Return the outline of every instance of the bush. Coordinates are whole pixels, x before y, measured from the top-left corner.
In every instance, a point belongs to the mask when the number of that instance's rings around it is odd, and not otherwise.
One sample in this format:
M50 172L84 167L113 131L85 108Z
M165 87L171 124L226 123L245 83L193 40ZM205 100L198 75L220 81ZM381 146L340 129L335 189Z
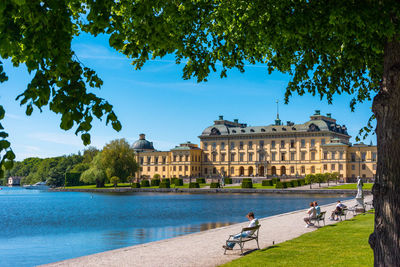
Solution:
M193 182L189 183L189 188L200 188L200 186L198 182Z
M287 185L286 186L285 188L293 187L293 183L290 181L286 181L288 182L282 182Z
M78 186L83 184L80 180L81 173L79 172L69 172L65 173L65 186Z
M220 188L220 183L218 182L213 182L210 184L210 188Z
M253 186L252 179L250 178L244 178L242 181L241 188L253 188Z
M115 186L113 187L117 187L118 183L120 180L120 178L116 176L114 176L110 178L110 183L111 183Z
M224 178L225 185L226 184L232 184L232 178Z
M299 186L298 181L297 180L293 180L291 181L292 187L296 187Z
M282 182L278 181L277 182L275 186L275 188L280 189L287 188L287 186L286 182Z
M183 186L183 179L177 178L175 178L174 181L175 186Z
M168 185L171 185L171 179L167 178L165 178L161 180L161 184L163 182L170 184Z
M151 182L151 186L159 186L160 184L160 179L152 179Z
M272 180L273 184L277 184L277 182L280 182L280 178L272 178Z
M159 183L159 188L170 188L170 183L165 180L164 180L162 181L161 181L160 185Z
M262 186L273 186L273 181L271 180L263 180L262 182Z
M205 184L206 183L206 179L204 178L196 178L196 182L200 184L202 183Z
M136 182L133 182L131 186L131 188L141 188L141 187L140 183Z
M161 175L160 177L160 174L157 174L157 173L153 175L153 178L156 179L160 179Z
M140 187L150 187L150 183L149 180L142 180L140 185L142 186Z
M306 185L305 184L305 179L299 179L297 180L299 185L300 186Z

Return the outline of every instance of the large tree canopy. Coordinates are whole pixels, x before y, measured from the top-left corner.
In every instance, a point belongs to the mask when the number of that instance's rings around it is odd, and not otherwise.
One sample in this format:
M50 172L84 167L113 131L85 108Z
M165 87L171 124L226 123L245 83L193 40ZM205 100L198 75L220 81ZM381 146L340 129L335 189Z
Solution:
M298 1L288 0L254 1L232 0L162 0L147 1L119 0L2 0L0 4L0 58L10 59L14 66L25 64L33 79L17 99L26 107L26 114L30 115L34 109L48 105L51 111L62 114L60 128L69 129L76 125L76 133L81 135L85 144L90 142L89 133L93 116L101 119L104 115L117 131L121 127L109 103L87 90L100 87L102 82L93 70L81 64L71 49L71 40L82 31L93 35L108 34L110 46L133 59L133 64L139 69L149 59L174 53L177 63L184 62L183 78L188 79L194 77L199 81L205 81L210 72L217 71L225 78L229 69L234 68L244 71L245 64L263 63L268 71L278 71L289 74L291 78L285 96L287 102L293 91L301 95L308 92L331 102L335 94L348 93L354 96L351 106L377 95L374 99L373 110L377 120L378 162L376 182L373 189L376 212L375 231L370 240L375 254L375 264L385 266L400 266L400 198L397 194L400 182L400 128L398 124L400 113L400 29L399 24L400 2L395 0L337 1ZM14 156L5 132L0 132L1 165L9 165ZM0 63L0 82L6 82L7 78ZM0 121L4 116L4 111L0 106Z

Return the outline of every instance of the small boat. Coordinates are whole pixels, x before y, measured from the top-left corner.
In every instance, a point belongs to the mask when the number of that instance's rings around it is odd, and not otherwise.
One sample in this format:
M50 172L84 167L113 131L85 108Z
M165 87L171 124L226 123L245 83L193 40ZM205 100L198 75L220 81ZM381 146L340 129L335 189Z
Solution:
M46 182L38 182L32 185L27 185L23 187L26 189L31 189L42 190L46 190L50 188L50 187L46 185Z

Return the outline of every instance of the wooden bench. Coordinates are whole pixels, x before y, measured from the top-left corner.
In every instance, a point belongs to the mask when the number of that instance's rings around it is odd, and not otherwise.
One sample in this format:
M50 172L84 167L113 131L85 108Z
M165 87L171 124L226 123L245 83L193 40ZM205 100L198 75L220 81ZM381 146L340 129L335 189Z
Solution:
M311 222L314 222L314 224L317 223L319 227L320 220L321 221L323 221L325 227L325 217L326 211L323 211L322 213L321 211L319 215L315 217L310 219Z
M256 240L258 249L260 249L259 246L258 238L260 225L256 225L258 226L242 228L242 230L240 233L240 237L235 239L234 237L237 235L230 235L228 239L227 241L226 239L226 246L228 246L228 243L235 243L239 245L241 250L241 255L243 255L243 251L244 243L252 240ZM253 232L252 235L244 237L242 237L245 232L248 232L246 231L251 231ZM225 248L224 254L226 254L226 250L228 250Z

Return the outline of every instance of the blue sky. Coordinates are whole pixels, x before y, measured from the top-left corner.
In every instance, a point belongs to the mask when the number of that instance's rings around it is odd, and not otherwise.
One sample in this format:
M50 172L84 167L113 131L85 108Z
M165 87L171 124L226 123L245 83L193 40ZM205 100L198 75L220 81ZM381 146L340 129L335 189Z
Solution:
M228 78L220 79L218 73L213 73L205 83L197 83L195 79L187 81L182 80L182 65L175 65L172 57L148 62L140 71L134 69L130 60L108 47L108 40L103 36L94 38L86 35L82 35L74 40L73 47L81 61L88 67L94 68L105 83L100 90L93 90L97 95L106 99L111 103L123 126L121 132L116 132L103 121L95 121L92 131L92 145L101 148L108 142L117 138L125 138L131 143L138 139L139 133L145 133L148 140L153 141L156 149L167 150L185 141L199 143L198 135L220 115L229 120L237 119L250 125L270 125L276 117L276 100L280 101L280 117L284 123L288 120L303 124L317 108L324 114L329 113L341 124L346 125L354 143L359 130L366 124L371 114L371 101L358 104L355 112L351 112L349 106L351 97L347 95L337 95L332 106L325 101L307 94L303 96L292 96L288 105L283 104L284 92L289 76L278 73L268 74L266 68L260 65L246 67L246 72L242 74L235 70L228 71ZM17 156L17 161L29 157L48 157L76 153L85 149L79 137L74 135L74 128L69 131L64 131L59 128L60 116L45 109L41 113L36 109L30 117L25 116L25 107L20 105L15 99L25 88L30 79L24 67L13 68L9 61L5 61L5 70L10 80L0 85L0 101L7 111L3 124L9 134L13 149ZM369 144L371 140L376 144L376 135L368 137L364 142Z

